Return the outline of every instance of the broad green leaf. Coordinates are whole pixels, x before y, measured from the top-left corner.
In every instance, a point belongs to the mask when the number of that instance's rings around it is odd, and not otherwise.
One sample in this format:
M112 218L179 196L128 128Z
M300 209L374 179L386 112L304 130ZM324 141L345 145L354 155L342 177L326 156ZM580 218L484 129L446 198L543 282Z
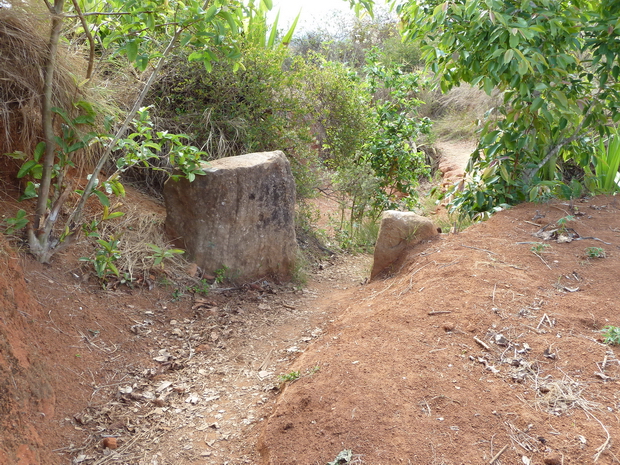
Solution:
M127 57L130 62L134 62L136 60L138 52L138 41L135 39L130 39L125 46L125 50L127 55Z
M509 40L509 44L511 48L516 48L519 44L519 37L516 33L516 30L514 34L513 32L510 36Z
M102 192L98 190L93 190L93 194L95 194L98 198L101 204L105 207L109 207L110 203L108 198L105 193Z
M36 160L30 160L28 161L22 165L17 174L17 178L20 179L29 174L30 174L31 170L38 164Z
M226 11L219 11L219 16L223 17L227 22L234 36L238 34L238 25L235 19L235 18L230 12Z
M78 142L68 147L66 154L72 153L85 147L85 144L81 141Z
M488 94L486 95L491 95L494 88L494 84L492 80L490 78L486 77L484 79L484 91Z
M536 97L538 98L535 98L531 105L531 111L535 112L536 111L540 108L544 102L544 100L540 97Z
M505 64L509 63L512 59L514 55L514 51L512 49L508 49L504 54L504 64Z
M94 123L95 119L95 117L91 115L81 115L73 119L73 123L76 124L90 124Z
M19 201L27 200L30 199L38 197L37 191L38 185L30 181L27 184L23 194L20 196Z
M135 61L135 65L138 69L139 70L143 72L147 69L149 62L149 56L145 54L142 54L137 57Z
M46 146L45 142L39 142L36 146L33 155L34 160L38 162L40 162L41 159L45 151Z

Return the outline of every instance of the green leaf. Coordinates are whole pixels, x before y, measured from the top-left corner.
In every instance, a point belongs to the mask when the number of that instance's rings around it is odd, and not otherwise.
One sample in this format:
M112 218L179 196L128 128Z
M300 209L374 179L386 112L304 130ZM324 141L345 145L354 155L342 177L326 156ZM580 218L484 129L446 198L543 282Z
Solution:
M512 59L514 55L514 51L511 49L507 49L504 55L504 64L505 64L509 63Z
M100 202L103 206L108 207L110 206L110 203L108 198L105 193L102 192L98 190L94 190L93 193L94 194L97 196Z
M34 160L30 160L25 163L22 166L18 172L17 177L18 179L22 178L30 173L33 168L39 164Z
M274 47L275 41L277 34L277 26L279 19L279 10L271 26L271 29L269 37L267 41L266 46L267 48L271 49Z
M38 197L37 189L37 185L30 181L27 184L26 188L24 189L24 193L20 196L19 201L21 201Z
M484 90L489 96L491 95L494 88L494 86L493 82L490 78L486 77L484 79Z
M289 30L285 35L282 40L282 44L286 46L288 46L291 41L299 19L301 14L301 10L295 18Z
M119 277L120 275L119 271L115 264L110 261L106 263L106 264L109 269L115 276Z
M133 63L136 59L138 54L138 41L135 39L133 39L128 41L124 48L126 52L128 60Z
M218 15L222 17L226 20L233 35L237 35L239 31L238 30L238 25L235 19L235 18L230 12L226 11L220 11Z
M531 105L530 109L534 112L538 110L542 105L544 102L543 98L539 97L535 98Z
M509 44L511 48L516 48L519 44L519 37L516 33L512 33L514 34L511 34L509 40Z

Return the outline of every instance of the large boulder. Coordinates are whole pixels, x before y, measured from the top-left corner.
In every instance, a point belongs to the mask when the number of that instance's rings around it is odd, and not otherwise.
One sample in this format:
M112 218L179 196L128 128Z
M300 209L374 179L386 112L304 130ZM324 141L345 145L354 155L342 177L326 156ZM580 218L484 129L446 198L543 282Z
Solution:
M248 154L220 159L203 164L206 175L197 177L192 183L185 179L167 181L164 188L164 195L167 213L166 230L175 243L187 251L191 260L208 273L224 269L230 279L246 280L272 275L285 279L290 278L296 255L296 242L294 225L295 203L295 183L288 160L281 151Z
M382 272L388 270L402 255L405 250L425 240L429 239L438 234L438 230L434 225L431 220L411 212L391 211L387 211L382 214L380 228L378 238L375 247L373 265L371 273L371 280Z

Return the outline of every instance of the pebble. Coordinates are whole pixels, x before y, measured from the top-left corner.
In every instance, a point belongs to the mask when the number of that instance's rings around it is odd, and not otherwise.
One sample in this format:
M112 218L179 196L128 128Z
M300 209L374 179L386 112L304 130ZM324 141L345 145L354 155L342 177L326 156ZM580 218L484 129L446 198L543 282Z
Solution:
M558 454L553 454L546 456L544 459L544 464L547 465L562 465L562 459L560 455Z
M118 447L117 439L112 437L107 437L103 439L102 444L103 447L109 449L117 449Z

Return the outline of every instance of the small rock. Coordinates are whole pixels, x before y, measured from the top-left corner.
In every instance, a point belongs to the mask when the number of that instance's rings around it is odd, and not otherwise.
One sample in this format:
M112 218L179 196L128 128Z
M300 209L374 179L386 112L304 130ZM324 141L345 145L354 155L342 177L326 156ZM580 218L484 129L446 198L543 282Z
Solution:
M450 321L447 321L442 324L442 329L447 332L450 332L454 330L455 329L455 325L454 323Z
M562 465L562 459L560 455L558 454L551 454L544 458L544 464L547 465Z
M185 399L185 403L190 403L193 405L197 404L199 402L200 398L197 394L193 393L191 393L190 396Z
M192 263L187 266L185 272L186 270L187 275L191 277L197 277L199 273L199 269L197 264L196 263Z
M107 437L102 440L102 445L104 448L113 449L117 449L118 447L117 439L112 437Z
M208 344L201 344L195 348L195 352L198 353L206 352L212 349L211 348Z

